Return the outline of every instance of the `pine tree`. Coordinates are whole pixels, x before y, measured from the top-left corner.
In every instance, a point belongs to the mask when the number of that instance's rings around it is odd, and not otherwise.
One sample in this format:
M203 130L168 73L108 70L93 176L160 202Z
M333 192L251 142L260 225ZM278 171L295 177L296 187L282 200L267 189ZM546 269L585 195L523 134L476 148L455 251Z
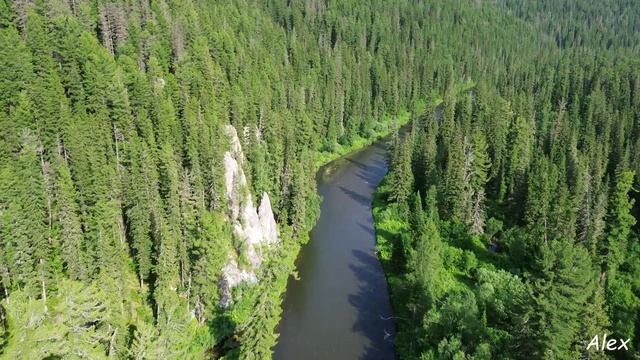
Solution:
M536 261L536 269L533 289L535 298L531 312L532 320L531 325L535 334L533 339L521 339L522 343L533 341L537 344L534 348L534 356L542 358L572 358L572 345L576 342L585 305L593 292L593 272L588 253L581 245L575 245L566 240L558 240L550 243L541 245L541 252Z
M13 24L14 20L14 14L10 9L10 5L7 1L3 0L4 1L0 1L0 28L4 28L9 27Z
M217 282L220 272L228 258L227 254L230 249L231 241L230 236L231 232L226 222L217 214L210 214L206 212L202 216L201 223L197 225L202 229L194 240L191 251L190 256L193 260L192 275L191 274L193 291L192 298L196 308L200 305L204 305L205 313L197 314L198 319L202 324L205 319L211 318L212 314L218 303L219 298L218 289L209 285Z
M416 192L413 198L410 221L412 229L415 235L419 235L425 230L426 224L427 217L426 217L422 202L422 198L420 192Z
M604 289L602 285L598 285L593 293L584 310L585 316L583 317L582 326L580 333L587 335L587 337L592 336L591 334L603 334L610 333L610 321L607 314L607 307ZM590 340L585 338L578 343L578 348L582 354L581 358L591 360L604 360L609 358L605 353L594 350L592 346L589 351L586 351Z
M87 254L85 248L85 241L82 226L79 207L77 203L77 193L67 165L61 157L57 156L54 162L55 179L54 202L54 212L57 226L56 233L60 237L61 251L61 257L63 262L66 275L73 280L86 280L90 278Z
M526 216L528 227L536 246L543 244L547 244L554 239L555 234L552 231L552 210L557 188L558 176L557 167L546 158L542 157L537 162L535 167L536 171L532 173L529 179L529 186L527 199Z
M240 349L239 359L244 360L258 360L271 358L272 351L270 350L275 346L277 339L277 335L273 333L272 329L276 325L279 314L279 307L273 305L273 300L266 291L260 297L256 306L256 310L255 315L244 328Z
M10 358L23 359L31 358L64 357L74 354L80 358L106 359L113 329L104 293L93 284L89 285L63 279L59 284L58 294L46 305L39 301L29 299L21 292L15 294L15 301L11 302L8 308L8 315L17 333L13 334L10 338L4 354Z
M204 357L204 353L199 353L189 348L198 330L196 323L191 314L184 305L184 301L179 298L177 294L173 293L168 293L161 296L163 300L162 305L159 309L157 317L158 318L157 325L159 332L159 336L154 344L155 346L151 349L153 354L159 358L168 359L179 359L192 356L198 358Z
M154 216L152 207L155 200L152 195L157 187L153 167L153 159L149 151L145 146L136 139L131 145L130 173L129 174L127 193L127 227L131 237L132 247L136 261L138 274L142 288L145 281L149 280L150 275L153 270L153 259L152 259L154 243L153 232L153 220Z
M157 331L155 327L150 324L142 321L136 324L135 329L134 337L132 341L131 348L127 350L131 359L138 360L144 360L157 358L157 352L162 352L162 350L158 351L158 346L156 342L157 336Z
M418 236L415 242L415 252L410 253L412 255L408 260L408 267L413 270L412 277L418 286L427 293L427 300L430 304L437 299L442 289L440 274L442 270L442 256L443 246L437 226L437 221L430 216L428 216L422 232Z
M500 195L501 197L505 195L501 189L506 188L508 185L505 178L508 161L508 154L507 154L509 130L512 122L514 114L510 103L499 97L499 104L495 116L490 116L487 125L491 131L487 133L487 140L489 147L489 151L491 155L491 161L493 165L491 169L491 177L496 179L497 184L496 189L496 194Z
M602 263L604 272L610 277L614 277L618 267L623 263L629 242L629 237L631 232L631 228L635 225L636 221L631 212L634 204L634 200L629 198L628 194L634 182L634 173L631 171L617 171L615 186L610 201L608 218L607 222L608 226L606 241L602 245L601 252L604 256Z
M32 61L34 74L30 88L29 94L33 103L33 113L36 129L45 148L49 151L56 148L58 144L61 125L61 117L60 110L66 101L58 74L54 69L55 64L52 55L51 41L49 37L49 30L45 19L40 15L30 11L27 17L26 27L27 43L32 53Z
M38 154L38 144L36 138L27 131L22 135L22 147L17 159L4 173L3 177L5 181L4 186L6 204L3 204L4 210L2 214L2 236L5 241L9 272L12 276L12 288L23 288L30 297L40 296L46 301L47 292L54 275L53 265L56 261L51 246L44 180L40 171L40 160Z
M395 161L395 165L392 165L393 169L391 182L393 191L392 190L391 199L399 203L406 203L413 192L413 176L411 164L411 158L412 144L407 138L398 146L400 147L397 159Z
M24 41L22 41L18 32L14 27L0 28L0 68L4 70L0 72L0 111L11 113L18 102L19 96L25 91L33 76L33 70L31 60L31 54ZM0 11L3 15L12 13ZM3 128L1 130L6 131L11 128Z
M449 148L448 158L447 158L443 182L444 182L443 201L447 210L448 217L455 221L461 221L464 219L465 207L469 198L468 190L465 175L468 175L470 168L466 168L470 163L469 159L465 159L465 149L466 155L470 155L468 139L460 134L456 134L455 139Z
M485 187L488 180L488 174L491 165L487 150L487 145L484 136L480 131L475 130L472 141L472 156L470 170L470 174L467 175L468 179L467 183L469 195L468 200L466 221L470 228L471 233L478 235L484 233L485 217Z
M3 147L0 158L7 161L13 160L16 153L18 153L21 145L21 137L25 131L33 131L35 127L31 101L29 99L26 91L18 93L17 102L8 116L4 114L0 116L1 126L0 131L2 135L2 143Z
M506 185L516 208L521 201L526 188L527 176L530 164L532 163L534 131L531 122L521 117L517 117L513 125L510 136L509 152L510 156L506 174Z

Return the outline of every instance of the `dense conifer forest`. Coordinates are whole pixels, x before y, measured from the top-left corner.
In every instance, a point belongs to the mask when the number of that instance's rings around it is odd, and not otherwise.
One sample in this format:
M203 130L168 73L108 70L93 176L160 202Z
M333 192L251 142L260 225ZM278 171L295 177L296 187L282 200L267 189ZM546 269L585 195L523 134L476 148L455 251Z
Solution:
M270 359L283 291L297 254L319 214L314 171L320 163L385 135L391 128L390 172L376 200L378 251L388 275L397 322L396 352L402 359L635 359L640 348L640 246L636 221L640 149L640 6L632 0L548 0L527 2L508 0L287 1L283 0L0 0L0 359L216 359ZM255 282L236 285L229 303L223 301L219 280L230 255L246 269L245 244L233 229L223 163L232 144L224 129L235 127L246 161L240 162L248 184L234 193L260 200L269 195L281 242L266 250ZM600 353L584 351L592 336L605 333L629 340L630 351ZM406 136L396 130L410 119Z
M637 359L640 354L640 242L637 223L640 162L640 117L639 4L626 1L497 1L438 8L445 23L435 46L448 63L440 98L415 118L410 130L391 139L391 170L377 194L374 211L378 240L377 248L388 276L398 327L396 347L400 359ZM591 343L597 334L601 343L603 335L628 341L623 348L619 342L605 351Z

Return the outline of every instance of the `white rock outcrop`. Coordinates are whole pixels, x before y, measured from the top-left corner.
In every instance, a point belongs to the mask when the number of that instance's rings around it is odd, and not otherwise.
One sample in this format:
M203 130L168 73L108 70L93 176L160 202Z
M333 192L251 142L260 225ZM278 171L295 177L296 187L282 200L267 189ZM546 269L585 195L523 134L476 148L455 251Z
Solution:
M223 269L220 281L221 299L221 306L226 307L232 303L232 288L242 282L258 282L256 273L260 266L269 247L279 243L279 236L269 197L266 192L262 194L260 205L258 209L254 206L251 194L248 189L247 181L242 166L245 160L237 133L233 126L227 125L224 129L230 140L230 150L225 153L223 160L224 165L226 194L229 207L230 219L236 239L244 244L241 249L245 252L241 254L233 253L229 254L229 260ZM240 266L237 260L239 256L243 257L248 264L244 268Z

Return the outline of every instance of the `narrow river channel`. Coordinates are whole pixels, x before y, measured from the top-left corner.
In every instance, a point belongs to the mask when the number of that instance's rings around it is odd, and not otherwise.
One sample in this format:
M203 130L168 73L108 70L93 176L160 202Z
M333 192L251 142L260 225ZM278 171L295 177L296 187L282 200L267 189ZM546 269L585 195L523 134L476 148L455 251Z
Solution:
M301 280L289 279L287 290L283 305L283 317L277 329L280 335L274 356L275 360L347 360L394 359L393 340L395 334L386 280L381 266L374 251L375 241L371 204L375 189L387 171L385 144L381 141L373 145L339 159L323 167L318 174L318 190L323 199L321 206L321 215L311 234L311 242L303 247L297 260L297 268Z

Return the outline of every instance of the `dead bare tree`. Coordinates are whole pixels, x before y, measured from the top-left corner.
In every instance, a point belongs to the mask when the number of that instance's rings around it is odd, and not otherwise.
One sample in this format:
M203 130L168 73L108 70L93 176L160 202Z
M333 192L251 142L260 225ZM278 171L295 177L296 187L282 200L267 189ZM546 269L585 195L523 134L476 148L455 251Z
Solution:
M104 46L109 50L111 54L115 53L116 46L125 42L127 38L127 28L125 12L121 5L114 3L109 3L101 6L99 10L99 26L101 38Z
M33 5L32 0L13 0L13 7L18 16L18 27L22 34L24 34L26 22L27 14L29 7Z
M184 32L182 26L179 24L174 24L172 28L172 38L171 42L172 48L172 62L174 69L177 63L181 60L184 54L185 49L184 40Z

